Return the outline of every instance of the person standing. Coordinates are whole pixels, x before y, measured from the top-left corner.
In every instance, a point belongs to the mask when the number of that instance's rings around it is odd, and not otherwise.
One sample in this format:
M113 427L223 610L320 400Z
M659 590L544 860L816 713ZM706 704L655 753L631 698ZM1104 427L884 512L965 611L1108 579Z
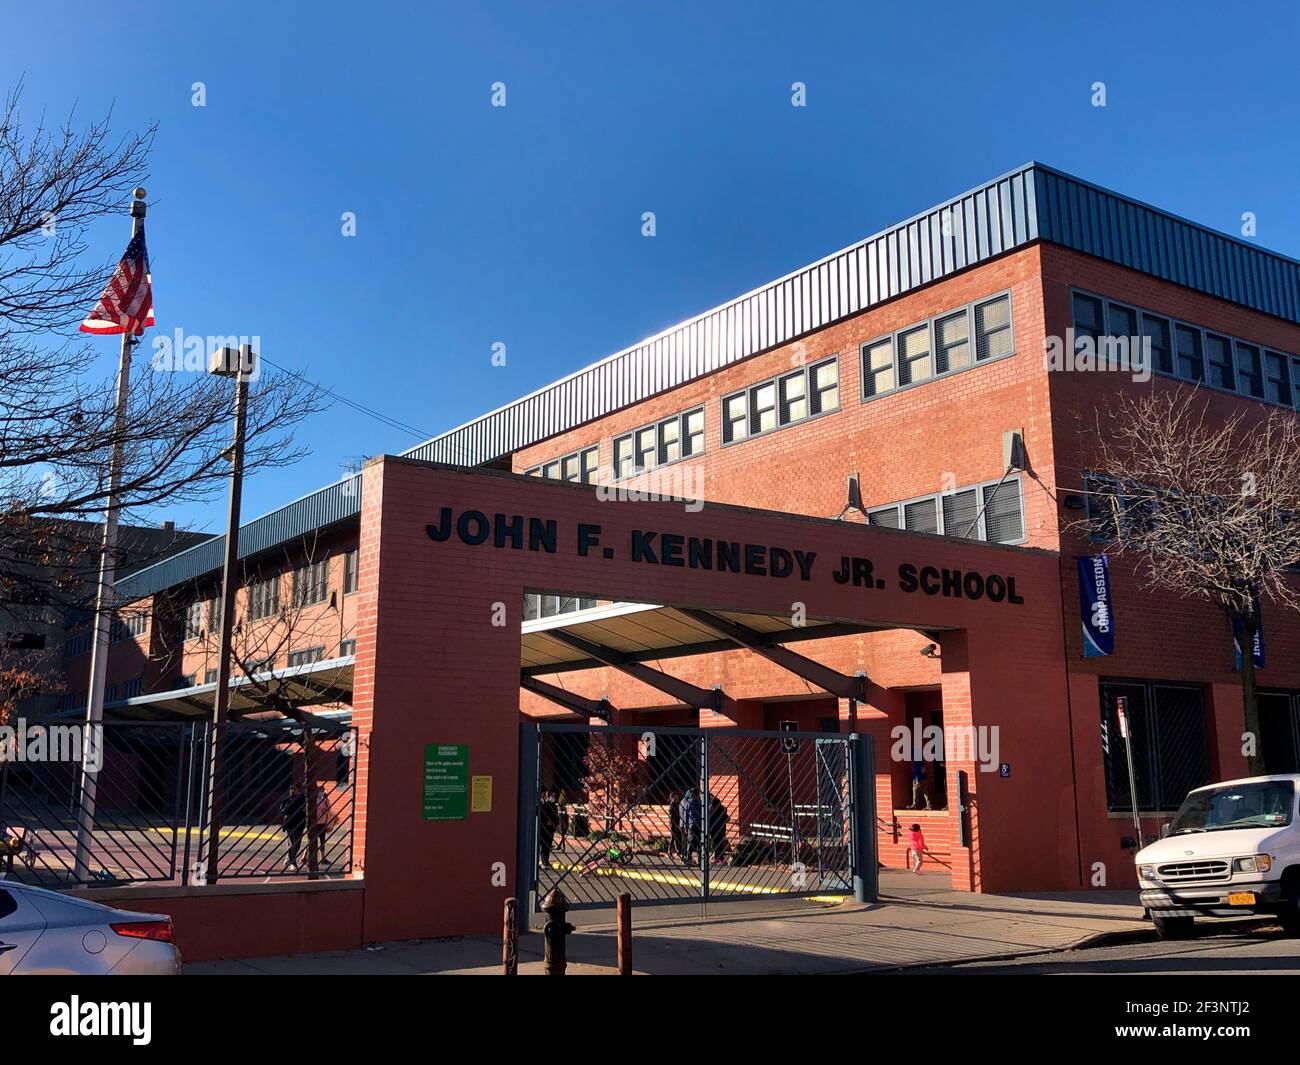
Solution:
M674 857L685 860L684 845L684 837L682 819L682 794L678 791L674 790L670 795L668 810L670 833L670 851Z
M539 829L539 846L541 862L544 867L549 867L556 832L560 825L561 818L559 806L552 791L543 791L540 802L538 819Z
M306 823L306 808L304 794L300 784L295 781L290 786L289 790L280 802L280 813L287 844L287 870L298 871L298 858Z
M710 841L711 860L715 862L721 861L727 843L727 825L729 821L729 814L725 805L716 794L711 792L708 798L708 830Z
M682 816L684 839L683 856L684 862L688 865L692 864L692 854L698 860L701 856L701 844L702 806L692 787L685 791L682 801Z

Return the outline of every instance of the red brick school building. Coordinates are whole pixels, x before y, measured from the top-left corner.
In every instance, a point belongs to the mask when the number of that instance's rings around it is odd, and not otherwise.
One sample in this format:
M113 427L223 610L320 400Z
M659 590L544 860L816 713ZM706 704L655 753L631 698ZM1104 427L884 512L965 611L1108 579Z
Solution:
M271 723L268 689L322 730L296 763L337 808L313 879L227 876L196 884L180 832L173 871L109 890L173 914L188 957L325 949L393 938L495 932L505 897L536 887L536 795L552 792L570 815L596 819L590 752L610 726L627 726L617 757L646 762L643 733L680 752L697 737L795 730L799 753L705 771L635 785L661 814L684 788L727 772L715 881L758 887L761 864L782 865L785 826L813 806L820 864L847 813L822 798L842 761L799 763L830 751L816 737L871 737L874 854L887 868L904 866L908 825L921 822L935 867L965 890L1019 891L1133 887L1133 817L1115 700L1127 698L1144 834L1155 835L1192 785L1244 775L1242 701L1228 622L1218 608L1161 594L1112 557L1107 585L1112 653L1085 655L1076 559L1106 552L1104 525L1080 526L1104 480L1090 468L1086 430L1117 393L1196 386L1216 419L1295 406L1300 395L1300 263L1033 162L614 355L243 526L240 616L246 634L293 614L296 631L256 665L274 684L244 684L232 705L243 721ZM112 650L109 720L194 723L211 715L211 624L223 549L218 538L119 581L123 616L139 617ZM1265 603L1266 662L1259 675L1269 771L1295 772L1300 751L1300 619ZM1053 338L1113 336L1146 342L1151 375L1048 365ZM634 826L569 879L635 875L647 830ZM241 829L279 863L282 848L269 796ZM69 635L67 714L82 713L88 657ZM675 859L640 875L647 893L698 875ZM909 739L947 735L943 749L899 751L900 726ZM544 848L542 872L563 879L571 868ZM588 726L570 733L529 730L534 722ZM182 785L166 791L175 810L196 792ZM569 734L583 772L561 765ZM846 862L861 872L866 840ZM766 855L741 868L741 848Z

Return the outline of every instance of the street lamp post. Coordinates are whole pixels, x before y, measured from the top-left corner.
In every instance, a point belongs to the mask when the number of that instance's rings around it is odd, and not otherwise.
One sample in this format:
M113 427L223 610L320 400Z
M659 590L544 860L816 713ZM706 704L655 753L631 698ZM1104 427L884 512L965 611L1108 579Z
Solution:
M209 818L207 848L206 883L217 882L220 847L221 810L219 784L224 745L222 733L228 715L231 673L231 644L237 584L236 580L245 440L248 382L255 371L257 354L246 344L237 349L223 348L211 354L209 372L215 375L233 378L236 383L233 442L226 454L231 464L228 516L220 597L220 627L218 649L216 686L213 703L212 731L207 789Z

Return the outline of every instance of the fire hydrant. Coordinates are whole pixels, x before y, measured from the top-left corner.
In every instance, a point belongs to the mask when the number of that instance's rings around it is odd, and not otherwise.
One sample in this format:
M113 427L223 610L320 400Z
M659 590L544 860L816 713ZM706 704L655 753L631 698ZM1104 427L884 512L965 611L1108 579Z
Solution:
M564 975L566 970L566 936L574 931L574 926L565 920L569 904L567 898L559 888L555 888L544 898L541 909L549 917L543 929L544 945L544 975Z

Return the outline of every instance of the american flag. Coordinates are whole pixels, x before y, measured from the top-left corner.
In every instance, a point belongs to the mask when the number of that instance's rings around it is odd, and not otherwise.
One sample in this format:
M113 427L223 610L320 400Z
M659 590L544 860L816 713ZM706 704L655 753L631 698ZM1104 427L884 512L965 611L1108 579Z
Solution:
M143 224L133 237L99 301L80 327L81 331L96 334L112 334L131 333L139 337L146 327L155 325L152 294Z

